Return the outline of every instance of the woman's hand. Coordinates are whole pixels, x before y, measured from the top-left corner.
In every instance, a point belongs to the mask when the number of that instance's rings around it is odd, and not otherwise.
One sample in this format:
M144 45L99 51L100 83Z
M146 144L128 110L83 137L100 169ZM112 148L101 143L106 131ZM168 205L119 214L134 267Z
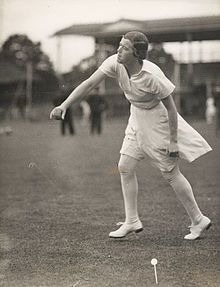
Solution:
M170 157L179 157L179 153L178 144L176 142L172 142L169 144L169 148L168 152Z
M170 134L170 143L168 149L168 153L170 157L175 158L179 157L179 151L177 141L178 120L176 107L173 99L171 95L162 100L162 101L166 109L167 109L169 122Z
M66 109L62 108L59 106L57 107L56 107L51 111L50 115L50 119L63 120L64 120L65 115L66 113Z

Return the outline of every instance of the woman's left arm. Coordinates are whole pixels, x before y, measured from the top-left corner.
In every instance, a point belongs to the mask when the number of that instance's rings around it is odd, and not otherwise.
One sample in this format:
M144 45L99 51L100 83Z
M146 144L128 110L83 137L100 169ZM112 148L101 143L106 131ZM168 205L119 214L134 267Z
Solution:
M162 101L166 109L167 109L169 122L170 134L169 155L172 157L178 157L179 155L178 150L177 133L178 127L177 112L176 108L172 95L171 95L163 99L162 100Z

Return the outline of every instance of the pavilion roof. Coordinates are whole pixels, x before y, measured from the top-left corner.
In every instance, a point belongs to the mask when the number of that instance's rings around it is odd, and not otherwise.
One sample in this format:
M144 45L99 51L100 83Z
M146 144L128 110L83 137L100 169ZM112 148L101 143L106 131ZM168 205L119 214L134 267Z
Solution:
M208 16L204 17L176 18L167 19L151 20L140 21L138 20L124 19L120 19L114 22L89 24L75 24L71 26L58 31L52 35L54 36L79 35L90 36L99 39L117 38L120 37L127 32L133 30L137 30L142 32L146 34L151 42L178 42L190 40L194 41L207 40L220 40L220 16Z

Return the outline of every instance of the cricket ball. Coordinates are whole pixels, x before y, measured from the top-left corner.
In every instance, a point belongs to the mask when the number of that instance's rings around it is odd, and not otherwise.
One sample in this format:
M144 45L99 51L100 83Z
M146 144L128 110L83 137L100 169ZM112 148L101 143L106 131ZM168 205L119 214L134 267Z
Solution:
M56 120L58 120L62 119L62 110L58 108L56 110L55 108L54 114L55 115L53 115Z

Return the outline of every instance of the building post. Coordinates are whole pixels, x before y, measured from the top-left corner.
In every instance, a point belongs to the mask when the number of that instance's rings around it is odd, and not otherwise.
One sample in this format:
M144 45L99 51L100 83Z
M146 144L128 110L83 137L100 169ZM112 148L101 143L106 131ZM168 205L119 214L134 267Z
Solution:
M98 47L98 58L97 65L100 66L101 64L105 59L106 58L105 43L104 39L101 39L100 42L97 43ZM99 90L101 95L105 94L106 90L105 84L105 80L101 82L99 86L100 89Z
M192 55L192 36L189 32L187 35L188 49L188 57L187 70L187 74L188 82L191 83L192 83L193 77L193 70Z
M63 84L62 69L62 40L61 36L57 36L57 52L56 54L57 58L56 69L56 73L58 78L59 84L59 88L61 88Z
M175 61L174 68L174 82L176 87L175 90L175 102L177 109L177 110L181 115L181 99L180 82L180 63L177 61Z
M32 91L33 73L33 65L31 61L28 61L26 65L26 118L32 119Z

